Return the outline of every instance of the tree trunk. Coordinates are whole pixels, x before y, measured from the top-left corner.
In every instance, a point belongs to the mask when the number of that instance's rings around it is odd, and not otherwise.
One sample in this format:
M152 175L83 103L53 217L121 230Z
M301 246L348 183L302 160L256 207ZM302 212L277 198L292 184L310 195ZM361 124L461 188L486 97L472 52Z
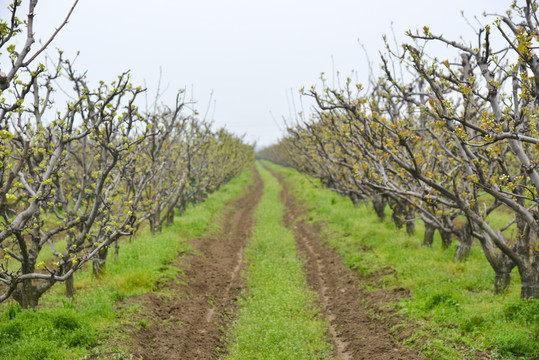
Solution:
M462 261L466 259L469 255L471 247L471 241L468 243L467 241L463 241L463 239L460 240L457 249L454 255L453 261ZM472 240L470 239L465 239L468 240Z
M373 196L372 201L373 207L380 221L383 221L385 218L385 208L387 201L387 199L382 195L378 194Z
M118 239L117 238L114 242L114 261L116 262L118 261L119 253L119 248L120 248Z
M65 296L69 298L70 298L74 297L75 291L74 282L74 278L73 273L72 275L68 277L65 281L65 290L66 288ZM72 263L68 261L65 265L66 272L70 271L72 267Z
M174 223L174 209L176 209L172 206L171 206L168 211L167 213L166 226L172 226Z
M395 202L391 205L392 211L391 221L395 223L395 224L398 229L402 229L405 223L405 209L399 201L393 201Z
M100 278L104 275L106 268L106 260L108 253L108 246L101 248L92 260L93 266L93 273L94 277L99 279Z
M187 206L187 201L185 197L183 197L180 201L180 203L178 207L179 212L179 216L183 216L184 212L185 213Z
M512 248L521 258L526 259L524 266L520 266L518 269L521 277L521 299L539 298L539 251L534 248L534 246L531 246L532 253L530 255L530 240L536 241L537 238L536 231L532 231L532 227L523 219L518 215L516 219L518 231L518 237Z
M521 278L521 298L526 299L532 298L539 299L539 251L534 247L532 250L532 255L530 260L531 264L527 263L525 268L518 268ZM525 253L526 249L523 245L522 247L520 241L515 244L519 247L518 251L523 254L530 255L529 250Z
M495 273L494 290L494 294L500 294L506 291L510 283L511 278L510 274L512 270L516 265L506 254L498 252L491 238L486 234L478 237L484 254ZM511 247L515 252L516 248L516 243Z
M358 208L360 203L360 198L357 193L353 192L350 192L348 196L352 202L354 207L354 208Z
M520 274L521 278L521 298L524 299L535 298L539 298L539 271L532 266L529 266L525 269L519 269Z
M22 282L13 294L13 298L18 302L23 309L36 309L38 305L39 299L41 295L36 287L33 283L31 279L27 279L22 281Z
M425 223L425 230L424 237L423 246L432 246L433 242L434 235L436 230L436 227L426 222Z
M494 290L495 295L501 294L505 293L510 284L511 276L510 278L510 273L506 272L496 272L495 277L495 292Z
M74 283L74 278L73 274L67 278L65 282L65 291L66 289L65 296L69 298L75 297L74 296L75 292ZM71 247L73 243L73 234L70 234L66 245L68 250ZM72 262L68 261L65 264L65 272L67 272L71 270L72 266Z
M415 213L416 213L415 209L409 206L408 205L408 210L406 214L406 231L409 236L413 236L414 235L416 230L415 227Z
M153 216L150 216L148 220L149 220L149 223L151 232L151 236L154 237L155 235L155 221Z
M73 298L75 293L74 280L73 273L72 275L68 277L65 281L66 290L65 295L65 296L69 298Z
M441 230L439 230L442 242L442 249L446 249L449 248L452 243L452 233Z
M465 260L468 256L470 252L473 239L471 233L470 224L469 226L468 221L463 229L458 230L459 243L456 251L454 255L453 261L461 261Z
M497 266L493 267L495 271L495 294L505 293L510 284L511 278L511 272L516 265L506 254L501 253L498 257Z

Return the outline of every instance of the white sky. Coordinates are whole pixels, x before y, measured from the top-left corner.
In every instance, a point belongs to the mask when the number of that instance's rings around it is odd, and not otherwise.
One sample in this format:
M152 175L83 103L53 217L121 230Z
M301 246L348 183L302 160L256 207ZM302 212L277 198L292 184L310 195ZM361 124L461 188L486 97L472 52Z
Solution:
M459 13L462 9L474 25L474 14L484 23L491 22L480 16L484 11L502 13L510 4L510 0L455 0L451 1L419 0L398 1L394 0L363 1L359 0L279 0L267 1L245 0L143 0L80 0L72 18L53 43L52 48L61 48L69 58L80 49L77 70L87 70L91 83L96 84L98 80L111 81L123 71L131 70L133 82L137 85L147 84L149 100L155 94L160 66L163 73L163 84L169 88L162 100L172 102L177 89L186 88L197 102L196 106L203 116L211 102L208 118L233 132L246 135L246 140L258 142L259 146L270 145L281 136L282 117L290 117L292 96L298 108L298 89L318 83L322 71L331 82L332 67L346 78L354 69L361 83L365 83L368 75L367 61L358 41L365 45L378 74L378 51L383 48L382 34L391 35L391 21L398 39L405 41L404 31L429 26L432 32L455 38L464 34L466 40L476 38ZM46 39L62 21L71 5L71 0L41 0L36 11L36 38ZM3 12L7 0L0 0ZM214 99L210 102L211 91Z

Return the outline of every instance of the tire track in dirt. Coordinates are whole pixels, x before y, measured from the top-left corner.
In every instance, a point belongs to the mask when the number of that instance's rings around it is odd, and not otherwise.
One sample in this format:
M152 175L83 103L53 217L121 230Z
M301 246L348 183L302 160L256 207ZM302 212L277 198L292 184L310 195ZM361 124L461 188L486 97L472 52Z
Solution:
M132 333L131 353L146 360L191 359L217 359L224 350L223 338L225 328L233 317L237 308L236 301L244 284L239 274L242 267L244 247L251 236L254 225L254 213L263 193L263 182L255 168L253 183L244 194L234 200L226 209L222 218L220 230L213 234L189 242L195 251L178 260L178 264L185 272L174 281L170 281L163 286L171 294L159 295L147 292L138 299L144 303L142 311L144 320L151 324Z
M416 352L397 343L387 329L383 323L373 320L369 315L369 309L365 307L363 300L365 295L361 292L357 274L345 266L338 254L327 246L320 237L319 230L302 218L306 213L305 207L300 206L292 194L289 185L280 174L268 169L279 181L282 187L280 197L285 207L284 224L294 232L298 250L306 259L307 282L320 294L320 302L329 322L329 331L334 348L334 355L344 360L412 360L421 359Z

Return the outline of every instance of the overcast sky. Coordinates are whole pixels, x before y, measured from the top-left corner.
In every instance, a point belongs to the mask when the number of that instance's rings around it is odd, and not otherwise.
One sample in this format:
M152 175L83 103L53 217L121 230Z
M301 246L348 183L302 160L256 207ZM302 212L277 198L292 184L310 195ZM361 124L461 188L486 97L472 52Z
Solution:
M368 65L359 41L364 44L377 72L378 51L383 48L382 34L391 35L391 22L398 40L405 41L404 31L429 26L432 32L456 38L460 35L473 39L473 32L460 15L462 9L475 26L474 14L484 23L490 22L481 15L483 11L500 13L506 10L511 0L458 0L446 1L424 0L376 0L372 1L350 0L279 0L267 1L245 0L152 0L81 0L70 21L55 40L51 47L62 48L68 57L80 51L77 68L88 71L89 79L95 84L98 80L113 81L118 74L130 69L134 84L147 84L150 98L155 93L160 66L163 74L163 86L168 88L163 100L171 103L177 89L186 88L196 101L199 112L204 115L210 103L208 116L218 126L224 126L234 133L245 134L248 141L256 141L261 146L269 145L281 137L282 117L289 118L293 100L299 111L298 90L318 83L322 71L331 82L333 69L345 77L356 71L359 82L366 83L368 75ZM40 0L36 14L36 38L46 39L61 22L70 8L72 0Z

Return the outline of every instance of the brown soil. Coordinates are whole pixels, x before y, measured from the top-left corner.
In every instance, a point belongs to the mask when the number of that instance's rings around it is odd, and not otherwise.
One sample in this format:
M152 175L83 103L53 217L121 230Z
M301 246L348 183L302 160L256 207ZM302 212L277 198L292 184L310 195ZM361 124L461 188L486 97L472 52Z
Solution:
M137 357L150 360L167 359L217 359L224 351L224 330L233 317L237 307L235 301L243 285L240 273L242 263L244 246L251 235L254 223L253 216L254 212L263 192L263 181L255 170L254 181L245 194L239 197L228 206L221 221L221 229L214 234L189 241L195 251L178 260L184 273L176 279L165 284L163 294L147 293L136 299L144 304L141 313L147 326L140 326L130 334L133 342L129 344L130 352Z
M380 289L372 293L367 293L361 289L358 274L346 267L337 253L328 247L320 237L320 230L303 219L307 211L299 205L291 193L289 185L280 174L272 172L278 179L282 186L281 199L285 206L284 224L295 232L298 251L306 258L307 281L319 294L322 307L326 313L329 320L329 329L330 339L334 345L335 355L344 360L348 359L359 360L382 360L397 359L401 360L420 359L416 352L398 343L388 330L388 325L392 325L391 316L387 316L387 303L407 294L407 290L403 289L392 290Z

